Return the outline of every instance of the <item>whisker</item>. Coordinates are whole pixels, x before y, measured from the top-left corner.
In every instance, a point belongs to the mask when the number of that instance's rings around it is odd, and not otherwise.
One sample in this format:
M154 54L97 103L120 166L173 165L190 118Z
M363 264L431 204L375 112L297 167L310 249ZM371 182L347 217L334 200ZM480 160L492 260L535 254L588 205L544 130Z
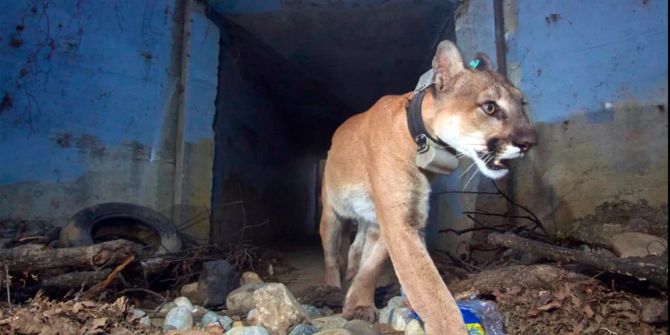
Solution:
M463 188L463 192L464 191L468 188L467 187L469 184L477 174L479 171L477 168L470 178L466 183Z
M460 180L472 167L476 165L476 163L474 160L470 165L459 177Z

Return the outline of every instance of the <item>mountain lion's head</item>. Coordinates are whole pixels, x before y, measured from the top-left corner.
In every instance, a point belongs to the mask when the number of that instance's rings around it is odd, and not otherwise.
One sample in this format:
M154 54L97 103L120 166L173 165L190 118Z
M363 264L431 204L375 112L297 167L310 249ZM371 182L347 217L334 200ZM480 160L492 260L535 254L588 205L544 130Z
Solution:
M491 62L486 55L478 54L475 61L479 64L474 68L465 66L459 49L450 41L442 41L439 45L432 63L434 75L434 101L436 113L432 119L427 122L439 139L449 144L458 151L474 160L480 171L487 177L496 179L508 174L508 160L522 157L536 142L535 134L525 113L522 92L513 86L503 77L492 70Z

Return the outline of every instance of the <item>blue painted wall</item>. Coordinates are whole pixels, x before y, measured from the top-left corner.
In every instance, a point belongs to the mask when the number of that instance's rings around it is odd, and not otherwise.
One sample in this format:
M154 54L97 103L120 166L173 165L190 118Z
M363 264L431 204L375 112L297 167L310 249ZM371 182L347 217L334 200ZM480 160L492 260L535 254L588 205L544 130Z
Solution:
M105 201L129 201L171 214L175 164L177 145L176 129L182 126L185 151L183 159L193 159L188 143L213 142L212 128L218 56L218 29L207 20L202 9L193 13L190 69L192 73L187 82L184 113L186 120L181 126L176 121L179 91L181 31L181 13L177 13L177 1L171 0L124 1L23 1L0 2L0 169L0 218L45 218L59 225L81 208ZM210 199L210 189L202 196L196 191L184 190L193 196ZM205 161L205 170L211 171L211 154L209 165Z
M636 202L641 199L656 205L668 202L668 115L668 2L659 0L608 1L604 0L578 1L526 1L513 1L506 15L509 76L527 95L529 113L539 134L539 143L527 160L518 163L514 179L517 200L534 208L553 232L559 235L568 235L576 229L571 223L577 218L592 213L595 207L607 201L626 200Z
M565 119L572 114L602 110L607 102L634 100L639 103L658 104L667 103L668 48L668 2L657 0L610 1L606 0L584 1L518 1L518 32L510 33L508 61L520 68L520 85L526 94L532 109L533 120L539 122L552 122ZM594 120L603 115L593 115Z
M626 200L635 202L642 198L652 204L668 203L668 118L667 114L668 88L668 2L656 0L611 1L607 0L561 1L505 0L504 15L508 73L510 80L524 92L529 103L527 109L538 134L539 144L527 158L515 163L510 190L518 203L528 206L540 217L551 232L564 236L577 229L571 225L574 219L592 213L595 207L606 201ZM476 177L464 188L472 172L462 175L468 164L464 164L451 176L438 179L433 186L435 192L431 206L431 219L436 224L428 227L428 244L458 252L464 251L470 236L438 233L442 228L462 229L471 227L472 223L461 212L480 208L490 212L507 212L507 205L496 197L466 194L438 193L458 190L491 192L489 182ZM457 42L467 60L478 51L485 51L495 60L495 30L493 24L493 0L469 0L461 3L456 19Z
M82 175L87 170L87 162L79 157L77 142L83 136L92 136L100 149L133 140L146 145L152 144L161 121L163 111L174 86L170 71L174 6L172 1L132 2L63 1L54 3L48 2L13 1L0 3L0 94L12 101L10 106L5 104L0 115L0 151L4 161L0 168L1 184L31 181L55 182L74 179Z

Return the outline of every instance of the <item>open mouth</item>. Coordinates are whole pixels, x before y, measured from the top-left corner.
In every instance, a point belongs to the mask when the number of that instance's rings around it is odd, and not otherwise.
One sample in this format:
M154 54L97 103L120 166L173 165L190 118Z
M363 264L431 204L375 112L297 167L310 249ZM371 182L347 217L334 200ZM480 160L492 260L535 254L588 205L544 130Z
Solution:
M492 170L502 170L509 169L509 160L505 159L495 158L491 158L490 154L478 152L478 154L479 158L486 162L486 167Z

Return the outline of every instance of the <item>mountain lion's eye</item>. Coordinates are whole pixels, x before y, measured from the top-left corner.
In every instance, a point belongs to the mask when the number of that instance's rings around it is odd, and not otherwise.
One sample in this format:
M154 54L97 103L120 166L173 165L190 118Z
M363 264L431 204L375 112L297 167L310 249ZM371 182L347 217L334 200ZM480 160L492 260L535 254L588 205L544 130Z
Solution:
M493 115L497 110L497 106L495 102L491 101L487 101L481 105L481 107L485 113L489 115Z

